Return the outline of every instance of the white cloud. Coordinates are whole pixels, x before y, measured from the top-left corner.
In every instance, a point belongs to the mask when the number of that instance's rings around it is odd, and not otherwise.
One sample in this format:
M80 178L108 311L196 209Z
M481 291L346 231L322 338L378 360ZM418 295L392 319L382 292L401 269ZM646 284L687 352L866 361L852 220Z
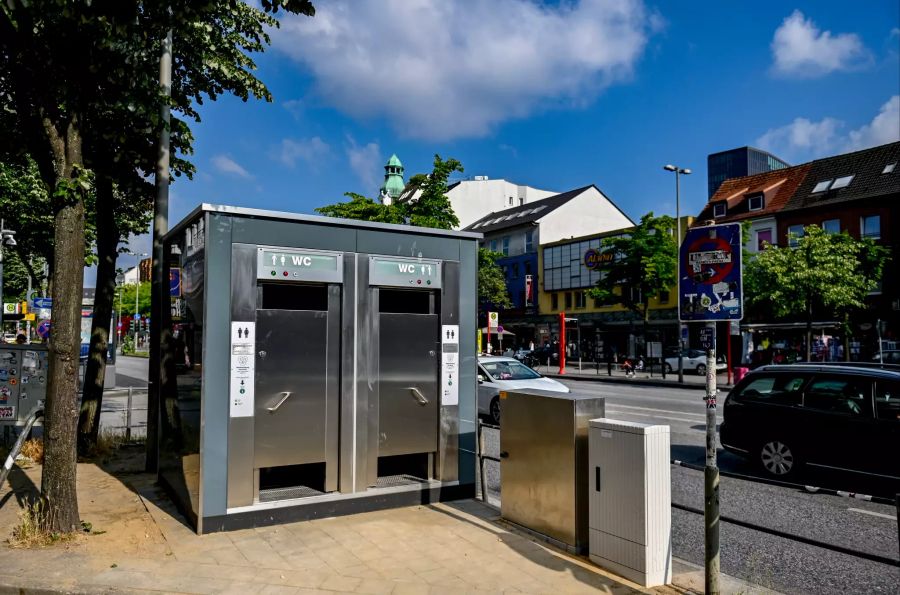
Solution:
M293 168L299 160L306 161L313 169L317 166L321 160L328 156L330 149L329 145L319 137L316 136L308 139L292 140L294 139L283 139L278 150L278 159L287 166Z
M379 171L383 165L379 146L376 142L371 142L363 146L359 146L352 137L348 136L346 152L351 168L366 188L361 193L367 196L374 196L379 186Z
M893 27L890 32L890 36L891 38L896 37L900 37L900 27Z
M247 179L252 178L252 175L243 167L227 155L221 154L214 156L211 160L211 162L215 168L224 173L231 174Z
M401 135L434 140L484 136L497 124L555 106L584 105L607 86L629 78L650 36L663 22L639 0L575 0L554 5L527 0L460 0L452 2L441 0L335 0L318 7L315 18L286 17L273 36L274 46L311 71L317 94L334 107L357 118L386 118Z
M847 125L842 121L828 116L817 122L799 117L789 124L778 128L771 129L757 139L756 145L792 162L802 162L810 159L867 148L900 140L900 95L895 95L880 107L879 111L869 123L843 133Z
M775 32L771 47L774 58L774 69L778 74L811 77L824 75L831 72L851 70L860 67L871 60L871 56L864 46L858 35L851 33L843 33L834 35L829 31L821 31L811 19L806 19L801 11L795 10Z
M900 95L895 95L882 105L879 112L870 123L850 132L848 147L852 149L862 149L900 140Z

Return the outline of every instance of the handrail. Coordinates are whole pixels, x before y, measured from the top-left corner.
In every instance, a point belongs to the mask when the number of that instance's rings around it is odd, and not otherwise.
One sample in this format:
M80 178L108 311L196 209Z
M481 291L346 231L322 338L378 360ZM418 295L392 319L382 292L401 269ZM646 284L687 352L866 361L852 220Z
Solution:
M0 488L4 485L14 463L20 452L23 445L33 426L39 418L43 418L44 413L42 405L36 405L30 413L21 432L9 454L0 473Z

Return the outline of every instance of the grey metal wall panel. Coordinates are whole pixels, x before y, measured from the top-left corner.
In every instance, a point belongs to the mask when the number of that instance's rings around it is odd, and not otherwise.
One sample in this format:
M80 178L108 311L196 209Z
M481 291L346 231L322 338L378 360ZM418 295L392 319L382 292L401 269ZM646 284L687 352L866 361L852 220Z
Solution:
M358 299L358 295L356 254L344 254L343 270L344 274L341 320L340 421L341 426L340 435L339 492L354 492L354 479L356 471L355 451L356 443L356 394L355 377L356 345L355 340L356 334Z
M231 288L232 222L230 217L210 213L206 223L206 254L204 326L204 345L201 411L202 426L201 435L201 516L217 516L225 514L227 507L228 431L229 413L229 376L226 372L230 365L230 326L227 322L231 317L230 298Z
M476 369L477 275L477 242L461 240L459 244L459 258L460 266L458 294L459 298L458 322L460 326L459 417L459 480L461 484L474 484L476 472L475 452L476 448L477 394Z
M460 241L455 238L445 238L426 236L420 236L407 233L398 233L374 231L359 231L357 239L357 251L361 253L418 258L425 258L456 261L460 260L459 247Z
M277 221L248 218L235 218L233 236L235 242L265 245L340 251L356 251L357 230L351 228L281 221Z

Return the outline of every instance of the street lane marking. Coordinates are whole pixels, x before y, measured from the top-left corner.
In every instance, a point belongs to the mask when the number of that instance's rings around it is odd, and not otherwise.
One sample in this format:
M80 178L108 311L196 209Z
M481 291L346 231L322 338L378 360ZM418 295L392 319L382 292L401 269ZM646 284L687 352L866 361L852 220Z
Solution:
M846 510L850 511L888 519L892 521L896 519L895 515L891 515L862 509L854 508L849 508Z
M684 423L696 424L701 422L697 422L699 420L678 418L674 417L661 415L657 414L647 414L629 411L623 411L619 414L626 416L635 416L648 417L654 419L663 419L681 422Z
M699 414L669 410L658 409L643 407L631 406L612 403L608 405L611 408L615 408L634 409L643 411L647 411L664 413L688 416L696 416L701 421L705 421L706 418L704 414Z

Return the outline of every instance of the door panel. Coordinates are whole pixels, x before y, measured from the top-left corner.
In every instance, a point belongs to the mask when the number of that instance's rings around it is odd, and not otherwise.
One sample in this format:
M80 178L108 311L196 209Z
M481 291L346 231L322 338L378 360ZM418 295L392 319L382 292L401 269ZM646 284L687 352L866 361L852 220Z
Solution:
M871 454L874 450L875 424L872 412L872 384L870 380L859 376L826 375L816 375L804 390L804 422L800 428L806 435L806 447L805 458L809 463L860 471L873 471Z
M256 394L255 399L254 464L256 468L324 462L326 458L326 428L327 312L292 310L257 310Z
M379 431L379 456L388 456L437 451L437 440L439 403L437 382L438 377L439 321L438 315L379 313Z

